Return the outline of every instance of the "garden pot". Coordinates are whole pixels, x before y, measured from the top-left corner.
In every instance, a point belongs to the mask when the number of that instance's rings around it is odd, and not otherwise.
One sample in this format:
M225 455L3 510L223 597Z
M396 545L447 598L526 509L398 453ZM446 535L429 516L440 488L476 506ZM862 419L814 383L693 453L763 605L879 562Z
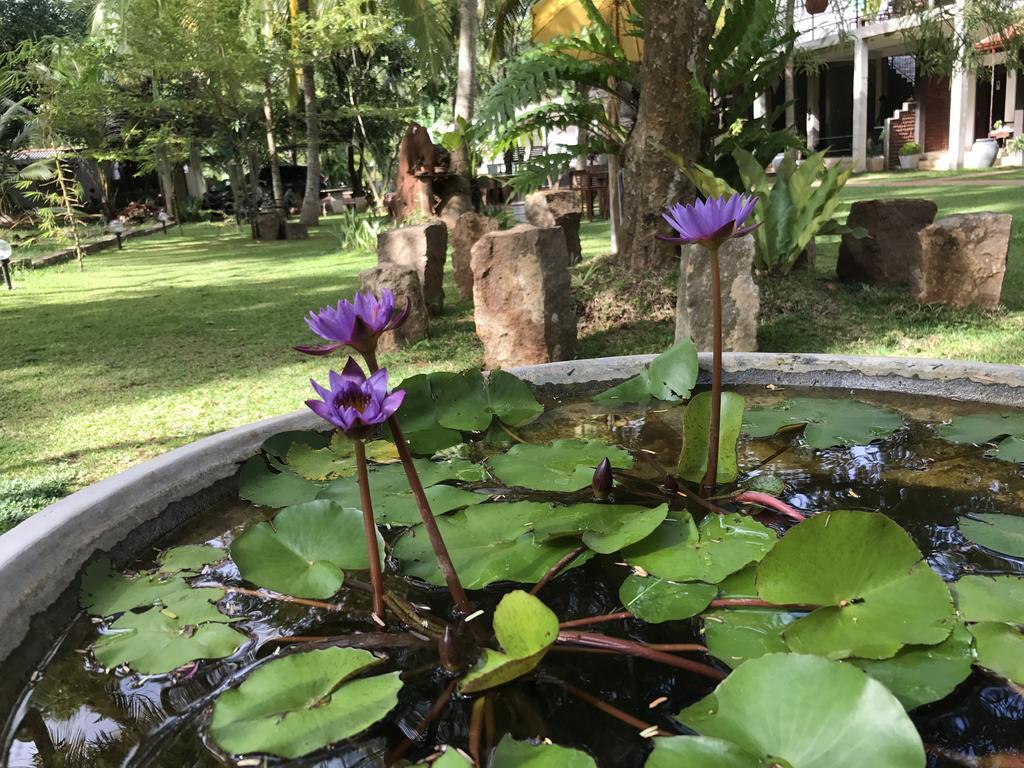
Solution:
M997 156L999 149L997 141L993 139L979 139L975 141L970 152L967 164L969 168L987 168L992 167Z
M913 155L903 155L899 156L900 168L906 170L914 170L918 168L920 156L918 153Z
M824 12L828 6L828 0L805 0L805 8L808 13L814 15Z
M0 620L4 629L0 636L0 711L20 720L27 707L28 683L78 613L79 580L84 567L105 555L119 565L152 556L154 546L165 545L170 534L180 540L183 527L193 532L192 541L202 541L228 528L253 524L253 508L237 509L239 464L257 455L266 438L284 431L322 429L323 422L306 410L226 431L177 449L82 490L46 508L0 538ZM980 412L993 407L1024 408L1024 369L1019 367L909 358L866 358L826 355L727 353L724 358L724 385L741 389L749 399L780 397L775 390L799 387L832 392L831 397L849 398L852 390L860 390L863 398L916 396L914 408L928 412L932 397ZM654 355L559 362L511 370L543 398L580 397L589 435L593 428L591 395L642 372ZM853 455L849 478L837 465L834 451L820 468L831 478L834 471L848 490L854 474L876 478L879 447L873 446ZM188 711L197 716L209 708L197 693L225 682L222 678L180 668L181 682L203 707ZM103 695L128 696L133 693L127 678L95 675L109 682ZM658 416L647 426L663 437L676 436L674 425ZM82 704L82 720L97 721L108 716L91 701ZM700 384L708 384L710 355L700 355ZM296 626L316 616L294 605ZM840 495L853 508L875 503L851 495ZM62 700L73 705L65 711L77 712L70 683ZM143 679L141 686L157 692L161 682ZM631 424L619 434L622 441L639 429ZM22 732L36 733L30 740L38 743L38 728L29 723ZM10 747L13 730L9 721L2 730ZM73 643L70 659L81 669L82 663ZM236 673L247 661L235 657L231 662ZM940 497L943 491L928 487L929 498ZM916 410L908 407L907 418L918 418ZM90 642L70 635L71 643ZM186 704L175 700L172 706L184 709ZM157 695L152 708L163 707ZM604 728L602 720L590 727Z
M869 172L882 172L885 168L885 158L882 156L871 156L866 159L866 170Z

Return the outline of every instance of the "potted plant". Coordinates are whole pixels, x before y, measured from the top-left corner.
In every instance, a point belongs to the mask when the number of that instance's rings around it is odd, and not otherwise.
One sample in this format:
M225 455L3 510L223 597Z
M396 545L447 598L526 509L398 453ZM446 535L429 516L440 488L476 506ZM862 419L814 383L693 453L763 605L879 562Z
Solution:
M921 148L917 142L907 142L900 147L899 152L900 168L907 170L917 169L919 163Z
M1019 166L1024 166L1024 134L1016 137L1012 140L1007 142L1007 148L1010 154L1010 163Z
M828 0L805 0L805 8L809 14L813 15L824 12L827 8L828 4Z
M871 172L879 172L885 170L885 145L884 130L878 138L873 139L868 142L866 164L866 171Z

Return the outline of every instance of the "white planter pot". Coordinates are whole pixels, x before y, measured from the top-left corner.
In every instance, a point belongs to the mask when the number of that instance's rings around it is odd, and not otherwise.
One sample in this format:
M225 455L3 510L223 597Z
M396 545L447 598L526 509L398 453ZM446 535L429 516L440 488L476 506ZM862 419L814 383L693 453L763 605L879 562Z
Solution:
M866 158L866 170L869 172L879 172L884 170L885 166L885 158L882 156L874 156Z
M900 167L905 170L913 170L918 168L920 156L918 153L913 155L899 156Z
M971 150L969 161L967 164L969 168L987 168L992 166L998 153L998 143L993 139L979 139L974 142Z

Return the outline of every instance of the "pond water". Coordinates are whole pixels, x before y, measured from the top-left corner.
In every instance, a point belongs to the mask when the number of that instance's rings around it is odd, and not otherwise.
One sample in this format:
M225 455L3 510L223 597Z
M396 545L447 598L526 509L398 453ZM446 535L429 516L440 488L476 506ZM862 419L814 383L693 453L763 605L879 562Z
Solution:
M346 585L333 600L344 608L336 611L230 592L220 610L245 617L234 626L252 639L226 660L197 662L172 674L145 676L100 667L87 649L97 637L97 623L83 612L68 628L20 702L4 750L7 766L149 766L168 768L233 765L372 766L414 730L447 682L435 669L436 644L415 643L387 650L390 667L403 670L404 687L391 717L359 737L298 760L261 758L239 763L220 753L207 734L212 696L241 678L241 672L282 646L281 636L321 637L367 631L368 593ZM1024 561L983 549L962 537L957 525L962 516L980 513L1024 514L1024 483L1020 465L985 457L986 448L947 442L935 434L935 425L958 415L1008 410L975 404L866 392L749 388L741 389L749 405L770 404L792 396L853 398L899 411L908 426L872 445L814 451L792 431L761 439L741 438L738 466L746 473L779 475L787 484L783 499L806 514L849 509L883 511L908 532L934 570L949 582L969 573L1024 575ZM715 682L644 660L557 649L546 657L541 672L501 688L492 698L493 742L507 732L518 738L544 735L558 744L586 749L602 767L641 767L650 749L650 740L567 693L558 680L566 680L622 710L677 733L689 732L670 716L711 692ZM597 438L627 448L638 459L632 472L616 474L620 499L654 506L665 467L675 467L681 443L681 407L658 404L648 409L604 408L588 400L549 402L541 419L517 432L530 443L565 437ZM964 756L1024 752L1024 690L976 668L950 696L910 712L935 768L970 764ZM617 589L630 570L616 555L596 557L550 582L540 595L561 620L623 610ZM253 523L271 518L276 511L237 500L212 508L165 545L208 542L223 549ZM607 634L650 643L702 642L697 618L651 625L634 619L607 622L596 628ZM468 744L472 708L468 699L448 706L406 756L415 761L431 754L436 744ZM444 616L448 602L446 592L389 575L388 586L414 604ZM203 572L192 584L244 585L230 559ZM479 606L490 611L510 585L493 585L472 594ZM796 712L796 719L814 719L814 712ZM772 519L768 524L784 531L786 522ZM699 505L690 506L695 516L705 514ZM153 560L141 560L136 567L152 567ZM493 481L466 487L495 487ZM712 658L703 661L728 672ZM589 491L575 495L589 501Z

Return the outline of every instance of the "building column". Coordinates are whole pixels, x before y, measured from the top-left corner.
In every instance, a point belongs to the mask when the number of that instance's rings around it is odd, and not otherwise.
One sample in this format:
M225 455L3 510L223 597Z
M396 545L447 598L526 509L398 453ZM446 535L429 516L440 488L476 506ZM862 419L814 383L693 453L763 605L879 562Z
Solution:
M968 113L969 91L969 82L972 78L960 62L954 62L954 70L950 79L950 105L947 167L951 170L964 168L965 150L965 126ZM963 12L954 14L955 31L955 39L964 39L966 31Z
M754 119L764 118L767 113L767 96L764 92L756 96L753 105L753 115Z
M865 39L859 36L854 38L853 95L852 159L855 172L860 172L866 170L868 127L868 82L869 72L868 47Z
M1005 102L1003 122L1012 124L1015 118L1015 113L1017 106L1016 101L1017 83L1018 71L1007 68L1005 90ZM1024 126L1013 125L1015 135L1020 135Z
M806 142L808 147L812 152L816 150L820 135L821 126L820 115L820 88L819 75L815 73L809 73L806 78L807 95L806 102L807 106L806 123Z

